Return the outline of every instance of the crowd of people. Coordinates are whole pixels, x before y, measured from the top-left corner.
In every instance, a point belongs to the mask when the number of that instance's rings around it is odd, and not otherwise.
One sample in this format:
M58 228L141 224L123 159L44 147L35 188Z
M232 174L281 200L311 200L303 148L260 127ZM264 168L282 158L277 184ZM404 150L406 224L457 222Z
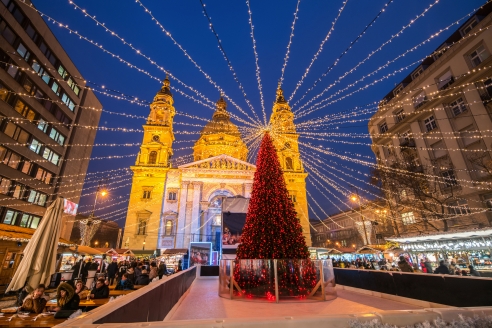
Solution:
M151 281L159 279L168 274L167 268L165 262L155 263L157 262L129 261L120 261L119 263L115 260L109 263L103 261L99 263L90 259L85 262L81 260L74 265L73 270L72 280L65 281L61 282L57 288L56 293L57 305L52 310L57 311L68 310L72 311L79 310L80 300L103 299L110 297L110 290L109 286L115 285L114 290L133 290L135 285L148 285ZM45 285L40 284L36 289L20 300L20 310L38 314L45 311L49 298L45 293L46 289ZM97 275L91 289L86 286L89 270L97 271ZM181 261L178 262L178 271L181 271Z
M444 260L440 260L439 265L434 269L431 261L427 258L421 259L419 263L413 263L405 258L404 256L400 256L398 261L395 263L391 263L384 259L378 261L359 258L353 261L343 260L333 260L333 266L336 267L357 269L376 270L409 272L418 273L441 274L464 276L476 276L480 277L480 273L471 265L468 265L468 271L456 264L455 260L448 261Z

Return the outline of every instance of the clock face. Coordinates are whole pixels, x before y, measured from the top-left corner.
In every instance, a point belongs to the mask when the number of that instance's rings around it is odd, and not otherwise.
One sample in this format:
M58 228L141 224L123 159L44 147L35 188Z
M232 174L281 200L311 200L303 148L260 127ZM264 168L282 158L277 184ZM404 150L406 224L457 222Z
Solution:
M153 137L153 141L158 142L159 140L159 136L158 135L154 135Z

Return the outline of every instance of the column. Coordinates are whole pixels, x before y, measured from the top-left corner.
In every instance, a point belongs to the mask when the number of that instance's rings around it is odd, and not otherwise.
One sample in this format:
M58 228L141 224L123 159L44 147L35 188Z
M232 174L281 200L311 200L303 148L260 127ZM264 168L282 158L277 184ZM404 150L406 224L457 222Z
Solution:
M202 182L193 182L193 197L192 208L191 233L190 240L195 242L199 241L200 231L199 232L200 222L200 206L201 190Z
M244 183L243 186L243 195L245 198L249 198L251 197L252 187L252 183Z
M201 240L199 241L207 241L207 235L211 234L211 230L207 227L210 227L212 223L210 222L209 221L206 225L205 222L209 219L208 214L208 207L209 203L206 201L202 201L200 202L201 208L201 221L200 225L204 225L200 230Z
M176 239L176 248L184 248L185 225L186 219L186 208L188 188L190 181L183 181L181 184L181 190L179 200L179 208L177 224Z

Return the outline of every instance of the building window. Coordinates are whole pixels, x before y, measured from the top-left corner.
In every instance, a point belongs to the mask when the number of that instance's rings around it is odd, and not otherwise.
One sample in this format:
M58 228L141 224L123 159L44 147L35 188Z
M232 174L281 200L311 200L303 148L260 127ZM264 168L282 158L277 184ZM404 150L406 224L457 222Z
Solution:
M157 158L157 153L156 151L152 151L151 153L150 151L149 158L149 164L156 164Z
M482 44L475 50L471 53L470 52L469 58L473 68L474 67L475 67L482 63L483 61L489 57L489 54L484 45Z
M448 188L459 185L458 184L454 172L454 170L450 169L451 170L442 171L441 174L440 174L444 181L444 184L445 188Z
M17 49L17 53L26 61L28 61L30 57L31 54L30 53L25 46L21 43L20 42Z
M29 140L30 136L31 135L24 130L13 123L9 122L5 125L4 129L4 133L8 136L17 141L21 144L27 144Z
M168 235L172 235L173 228L173 224L172 220L167 220L165 226L165 235L170 236Z
M403 225L410 225L416 223L416 220L413 212L406 212L401 214L402 222Z
M146 235L147 229L147 221L145 220L140 220L138 224L138 228L137 233L139 235Z
M15 110L24 117L28 119L28 120L32 122L33 121L36 119L36 112L35 112L32 110L21 101L19 100L16 101L14 108Z
M478 23L477 17L475 16L471 18L470 22L469 22L460 29L460 32L463 37L471 31Z
M50 135L49 133L50 138L57 142L58 144L63 145L65 140L65 136L62 135L59 131L54 128L51 128Z
M447 204L448 208L448 213L452 215L463 215L471 213L466 200L462 199Z
M4 147L0 146L0 163L2 163L14 169L17 169L21 160L21 156L20 156Z
M150 199L151 197L151 191L149 190L145 190L144 189L142 198L145 199Z
M52 174L52 173L40 167L38 167L35 177L36 179L41 181L45 183L46 184L51 184Z
M58 165L60 157L60 156L50 149L51 148L45 147L43 153L42 157L50 162L55 165Z
M42 206L45 206L46 203L47 195L46 195L35 190L30 190L29 194L27 198L27 202Z
M7 195L9 194L12 183L10 179L3 177L0 176L0 194L3 194Z
M20 213L16 211L12 210L7 210L5 213L2 223L5 224L14 225L16 221L17 217Z
M411 74L412 80L414 80L423 73L424 70L422 66L420 66Z
M289 197L292 201L294 203L298 202L297 201L296 195L290 195Z
M286 161L286 169L288 170L292 170L293 168L293 163L292 158L288 157L287 157L285 161Z
M397 124L398 123L404 120L405 118L405 113L403 109L398 110L395 114Z
M388 126L386 122L382 122L384 123L379 124L379 131L380 133L384 133L388 131Z
M461 99L461 97L456 100L450 103L449 106L454 116L457 116L467 110L467 106L465 104L462 97Z
M393 91L394 96L397 96L404 88L403 84L399 84Z
M424 120L424 124L427 132L429 132L437 128L437 124L435 119L433 115Z
M447 72L440 76L437 80L437 86L439 90L443 90L448 88L453 82L454 84L454 78L451 72L451 71L448 70Z
M176 201L175 200L177 199L177 193L175 192L169 192L168 196L168 200Z
M421 91L420 93L413 97L413 105L415 109L419 108L426 102L427 98L425 92L426 91Z
M36 139L33 138L31 141L30 146L29 144L29 149L36 153L36 154L40 154L42 148L42 144Z

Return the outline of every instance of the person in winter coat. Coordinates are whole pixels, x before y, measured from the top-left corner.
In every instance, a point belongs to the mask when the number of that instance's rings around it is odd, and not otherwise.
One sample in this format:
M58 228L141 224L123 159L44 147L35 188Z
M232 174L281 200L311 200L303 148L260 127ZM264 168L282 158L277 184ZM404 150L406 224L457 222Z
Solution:
M45 286L44 284L40 284L36 289L25 298L21 307L22 312L23 311L27 311L29 312L38 314L44 311L47 301L43 296L44 296Z
M448 266L451 275L454 275L457 268L455 261L451 261L451 263L449 264L449 268Z
M474 276L479 277L481 276L479 272L475 270L473 266L471 265L469 265L469 267L470 273L469 271L470 276Z
M81 280L78 280L75 285L75 293L80 296L78 297L81 299L85 299L90 292L90 290L85 286Z
M159 265L158 274L160 280L164 274L165 276L167 273L167 268L165 263L163 262L162 261Z
M440 263L439 267L434 271L434 274L449 274L449 269L446 265L444 260L441 260Z
M151 262L150 267L149 279L152 281L152 280L158 276L158 272L156 263L155 262Z
M115 290L132 290L134 289L133 284L128 277L128 273L124 273L121 278L121 279L117 284L115 288Z
M72 268L73 272L72 276L72 280L74 280L78 278L79 276L80 270L81 272L80 268L82 264L82 260L79 260Z
M108 265L107 270L109 282L110 285L113 285L118 269L118 266L116 260L114 260Z
M147 285L150 283L150 279L149 276L147 272L148 271L144 269L140 272L142 273L137 277L135 281L135 285Z
M134 268L130 267L127 272L127 278L133 283L134 283L136 279L135 274Z
M433 272L432 264L427 257L424 262L424 264L426 268L427 273L432 274Z
M99 267L99 263L96 261L95 261L91 263L89 271L90 270L97 271Z
M70 284L63 282L58 286L57 291L57 306L54 311L65 310L77 310L79 306L80 298L75 292L74 288Z
M398 262L398 266L402 272L414 272L413 268L412 268L406 260L404 256L400 256L400 261Z
M105 282L104 278L101 278L97 280L96 285L92 290L90 296L91 299L96 299L109 298L109 294L110 292L109 288L105 283Z

